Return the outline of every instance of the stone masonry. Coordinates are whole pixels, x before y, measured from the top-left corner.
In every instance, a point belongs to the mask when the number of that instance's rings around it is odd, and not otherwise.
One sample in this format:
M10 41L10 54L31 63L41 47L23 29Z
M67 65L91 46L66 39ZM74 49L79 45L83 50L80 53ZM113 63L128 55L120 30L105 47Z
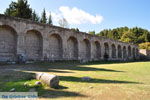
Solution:
M143 61L143 59L148 60L150 60L150 50L142 49L139 50L140 56L140 57Z
M107 60L124 60L122 61L130 60L134 60L139 58L139 50L137 45L135 45L118 41L110 39L104 37L100 37L95 35L91 35L86 33L80 32L74 32L73 30L59 27L45 24L38 23L28 20L12 17L1 15L0 16L0 61L17 61L18 59L18 55L23 55L26 59L27 60L32 60L36 61L49 60L49 61L56 60L76 60L97 61L104 60L106 55L107 55Z

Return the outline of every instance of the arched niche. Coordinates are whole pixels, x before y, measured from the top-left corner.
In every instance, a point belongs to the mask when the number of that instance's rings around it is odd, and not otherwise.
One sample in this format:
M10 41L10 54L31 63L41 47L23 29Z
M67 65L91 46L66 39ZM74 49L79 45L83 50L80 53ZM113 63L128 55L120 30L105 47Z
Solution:
M118 45L118 58L122 58L122 49L120 45Z
M82 59L87 60L89 60L91 57L91 45L89 40L88 39L84 39L82 42L82 47L81 45L82 51L81 49Z
M116 47L113 43L111 47L112 47L112 58L116 58Z
M101 57L101 46L99 42L97 41L95 41L94 44L94 56L96 59L100 59Z
M126 46L124 46L123 49L123 59L126 59L127 57L127 53Z
M109 53L110 49L109 51L109 45L106 41L104 44L104 57L105 59L110 57Z
M16 54L17 50L16 51L17 47L17 32L15 31L16 30L11 27L12 26L5 25L1 25L0 28L0 61L14 61L18 58L16 58Z
M40 60L42 56L42 50L43 44L43 40L42 36L40 32L36 30L28 30L26 34L25 39L26 49L25 47L26 55L28 60Z
M51 36L50 34L49 41L49 46L48 50L49 52L49 58L52 60L61 60L63 55L62 41L62 39L59 34L52 34Z
M72 36L68 38L70 39L67 40L67 51L69 60L77 60L78 58L78 43L76 38Z
M131 46L128 46L128 56L130 59L131 55Z

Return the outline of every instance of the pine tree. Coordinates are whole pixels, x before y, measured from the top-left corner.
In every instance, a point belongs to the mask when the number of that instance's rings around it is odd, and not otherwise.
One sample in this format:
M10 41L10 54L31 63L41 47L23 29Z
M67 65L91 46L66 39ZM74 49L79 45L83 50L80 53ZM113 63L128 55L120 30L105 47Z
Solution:
M52 19L51 12L49 16L48 24L52 25L53 23L52 24Z
M41 23L45 23L46 25L47 21L46 15L45 8L42 13L41 20L40 21Z
M19 0L16 2L11 2L11 3L4 13L5 15L17 17L21 18L30 19L32 18L32 9L28 6L30 6L27 1L28 0Z
M88 33L92 35L95 35L95 31L89 31Z
M39 22L39 18L40 19L38 15L36 14L35 9L32 14L32 20L36 22Z

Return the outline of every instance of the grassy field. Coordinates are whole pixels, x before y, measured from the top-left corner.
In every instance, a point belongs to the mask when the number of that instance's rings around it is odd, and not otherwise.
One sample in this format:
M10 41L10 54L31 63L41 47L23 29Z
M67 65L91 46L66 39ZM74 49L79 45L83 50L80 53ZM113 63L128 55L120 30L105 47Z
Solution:
M67 100L150 100L150 62L129 62L123 63L119 62L113 63L115 62L94 62L85 64L81 64L77 62L56 62L54 63L41 63L22 65L1 65L0 68L0 90L1 92L8 91L13 88L15 88L17 92L22 91L28 91L32 88L35 88L39 95L41 99L42 100L46 99ZM57 89L52 89L46 86L47 85L37 86L34 84L37 80L33 79L32 77L34 72L44 72L57 75L60 76L60 87ZM87 81L83 81L81 78L86 76L91 78L91 80ZM24 83L27 83L31 85L25 88Z

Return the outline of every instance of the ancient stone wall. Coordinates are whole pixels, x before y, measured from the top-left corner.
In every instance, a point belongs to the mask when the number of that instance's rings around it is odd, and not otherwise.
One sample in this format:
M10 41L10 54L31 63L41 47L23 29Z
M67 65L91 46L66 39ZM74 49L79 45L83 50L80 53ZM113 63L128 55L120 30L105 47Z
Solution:
M146 59L150 60L150 50L142 49L139 50L140 56L140 58L143 60L148 60Z
M25 56L27 60L90 60L88 61L97 60L103 60L107 58L107 60L134 60L139 58L138 46L136 45L121 42L103 37L96 36L81 32L75 32L72 30L50 25L33 22L29 20L22 19L0 15L0 61L15 61L17 60L17 56L21 54Z

